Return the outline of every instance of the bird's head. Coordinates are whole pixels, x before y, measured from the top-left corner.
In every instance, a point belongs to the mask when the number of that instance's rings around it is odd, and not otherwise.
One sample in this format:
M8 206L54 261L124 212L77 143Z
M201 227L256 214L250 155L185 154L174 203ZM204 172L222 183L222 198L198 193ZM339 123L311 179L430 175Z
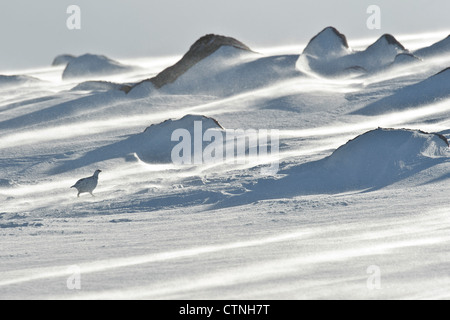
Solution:
M98 176L99 173L103 171L99 169L98 169L94 172L95 173L93 174Z

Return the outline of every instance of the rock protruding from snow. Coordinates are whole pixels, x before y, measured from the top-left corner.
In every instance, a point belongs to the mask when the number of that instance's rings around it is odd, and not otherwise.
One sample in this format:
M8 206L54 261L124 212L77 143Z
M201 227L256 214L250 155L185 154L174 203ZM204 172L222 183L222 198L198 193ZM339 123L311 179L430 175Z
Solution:
M63 73L62 77L63 79L82 78L88 78L106 76L131 71L133 67L126 66L105 56L101 55L85 54L74 59L68 63Z
M306 47L303 52L304 54L323 59L333 59L351 53L351 50L348 45L346 37L333 27L327 27L311 39Z
M415 55L421 58L429 58L434 56L438 56L448 54L450 53L450 35L444 39L435 43L430 46L423 48L414 51L414 55Z
M363 51L355 51L350 48L347 43L346 37L340 33L334 28L328 27L312 38L297 61L296 67L301 71L308 73L315 73L326 76L337 76L359 74L366 72L376 72L382 70L393 63L395 59L399 54L408 53L404 46L400 43L390 34L385 34Z
M448 68L420 82L400 89L393 94L393 95L382 98L354 112L354 114L373 115L377 115L385 113L398 111L440 101L444 99L450 98L450 68Z
M358 63L368 70L375 70L380 69L394 62L396 58L399 54L408 53L404 46L399 42L390 34L385 34L379 38L376 42L371 45L365 50L361 52L356 53L355 56L356 60L360 60Z
M52 66L65 66L70 62L76 58L74 55L67 54L63 54L61 55L57 55L59 56L55 57L52 63Z
M202 37L193 44L185 55L173 66L167 68L151 79L144 80L153 84L156 88L160 88L175 81L192 67L215 52L219 49L225 46L232 47L241 51L252 52L250 48L241 42L233 38L213 34L209 34Z

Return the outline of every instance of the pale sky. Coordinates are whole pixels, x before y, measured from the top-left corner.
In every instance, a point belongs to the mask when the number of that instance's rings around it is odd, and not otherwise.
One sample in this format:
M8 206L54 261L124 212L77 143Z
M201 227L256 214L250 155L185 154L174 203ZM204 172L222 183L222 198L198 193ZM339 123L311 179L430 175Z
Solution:
M385 33L396 35L423 32L446 31L450 34L450 1L446 0L339 0L317 0L311 1L279 0L275 1L263 0L126 0L18 0L10 1L0 0L0 29L1 35L0 72L9 70L50 65L55 56L62 53L79 54L88 53L104 54L114 59L184 54L192 43L206 33L216 33L236 38L252 48L303 44L325 27L334 26L350 40L368 37L373 38ZM66 12L67 7L73 4L81 8L81 30L69 30L66 26L66 21L69 16ZM378 5L381 10L381 30L370 30L365 26L369 16L366 12L368 5Z

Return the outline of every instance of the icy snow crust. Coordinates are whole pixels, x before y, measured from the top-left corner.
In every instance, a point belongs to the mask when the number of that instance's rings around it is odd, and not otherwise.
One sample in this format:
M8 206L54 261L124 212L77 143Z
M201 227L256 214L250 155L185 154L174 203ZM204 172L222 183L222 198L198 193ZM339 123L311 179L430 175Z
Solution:
M154 57L111 63L110 58L94 59L78 68L84 77L61 80L62 68L53 66L0 77L0 298L79 299L311 299L336 298L401 299L450 298L448 271L450 230L448 198L450 171L448 139L450 135L449 57L441 52L442 44L427 44L428 55L407 51L408 41L400 44L391 36L385 36L358 53L349 47L345 36L333 28L327 28L308 43L302 53L270 56L254 51L233 38L209 36L198 40L195 60L162 87L148 81L174 65L174 60ZM279 130L279 153L247 158L245 162L231 161L203 164L175 165L169 157L176 141L170 141L173 130L184 129L192 136L195 122L202 122L202 130L271 129ZM78 199L72 185L81 177L90 176L97 169L102 170L94 197L84 193ZM81 273L81 290L70 290L71 277L78 269ZM261 168L278 161L280 171L270 176L261 174ZM374 267L380 269L381 287L370 281ZM117 65L135 65L140 68L111 74ZM106 75L85 76L96 68L108 71Z

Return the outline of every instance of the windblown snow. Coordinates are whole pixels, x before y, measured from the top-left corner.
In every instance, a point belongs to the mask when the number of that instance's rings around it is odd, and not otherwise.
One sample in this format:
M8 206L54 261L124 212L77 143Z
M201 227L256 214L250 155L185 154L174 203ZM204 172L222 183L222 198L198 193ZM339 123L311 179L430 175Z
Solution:
M350 298L387 299L450 299L449 264L450 221L448 200L450 172L450 103L448 38L409 52L411 36L400 42L390 33L367 41L367 48L359 51L351 48L344 34L330 26L312 38L303 51L280 55L264 54L233 38L210 34L197 40L179 60L154 57L116 61L102 55L58 56L50 67L0 76L0 299L317 299ZM209 129L221 135L227 131L264 133L275 129L279 136L278 153L245 154L245 158L211 163L174 163L172 155L184 155L177 148L183 141L193 149L182 149L191 158L214 142L206 133ZM101 170L94 196L78 197L70 187L81 177L89 177L97 169ZM260 169L276 161L279 170L267 176ZM78 288L73 282L77 274L81 276Z

